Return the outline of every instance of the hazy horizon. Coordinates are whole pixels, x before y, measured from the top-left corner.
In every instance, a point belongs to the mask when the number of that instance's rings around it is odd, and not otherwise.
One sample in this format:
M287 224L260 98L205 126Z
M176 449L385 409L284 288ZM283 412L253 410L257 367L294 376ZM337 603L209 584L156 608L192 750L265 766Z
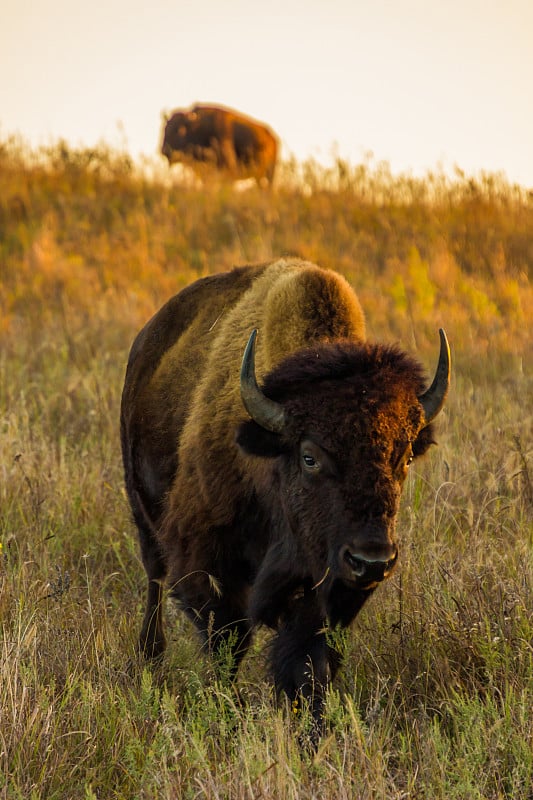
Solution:
M528 0L510 0L506 7L491 8L477 0L373 2L274 0L266 7L254 8L243 0L209 1L198 7L158 0L149 6L133 0L97 1L90 7L52 0L37 6L27 0L5 1L0 42L0 139L17 133L33 147L64 139L73 146L92 146L102 141L127 150L135 158L158 155L162 112L207 101L233 107L272 126L282 141L282 157L311 158L329 164L335 155L357 164L372 153L375 161L387 161L393 172L423 173L438 168L448 172L456 166L468 173L503 172L510 181L533 187L533 111L531 101L533 74L533 4Z

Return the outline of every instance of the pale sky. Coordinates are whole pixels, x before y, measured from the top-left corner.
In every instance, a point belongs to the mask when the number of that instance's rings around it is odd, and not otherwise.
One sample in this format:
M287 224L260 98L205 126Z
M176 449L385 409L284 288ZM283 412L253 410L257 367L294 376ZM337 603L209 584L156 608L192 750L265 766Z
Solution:
M141 154L157 159L162 113L197 102L222 103L267 122L281 138L284 156L311 157L330 164L333 152L357 164L371 150L376 161L388 160L393 171L420 174L440 166L451 172L455 164L470 174L504 171L509 180L533 188L533 0L364 0L138 0L0 0L0 141L17 132L33 145L50 144L62 137L74 146L91 146L103 140L113 146L125 147L135 159Z

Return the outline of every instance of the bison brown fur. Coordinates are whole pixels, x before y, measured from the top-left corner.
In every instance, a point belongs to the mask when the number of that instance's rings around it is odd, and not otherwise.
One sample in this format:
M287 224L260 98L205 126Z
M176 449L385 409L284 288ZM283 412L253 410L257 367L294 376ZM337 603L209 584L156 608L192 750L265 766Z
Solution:
M254 627L263 624L276 631L270 657L275 684L293 700L308 698L317 721L321 716L324 690L337 668L338 656L326 642L326 626L348 626L381 581L389 576L397 563L398 547L395 526L402 486L411 461L425 452L433 441L432 419L442 407L448 386L449 354L443 333L437 378L426 392L423 370L415 360L395 346L366 343L364 317L355 293L341 275L300 260L288 259L202 278L171 299L139 333L130 352L121 407L121 434L127 491L140 537L142 556L148 579L147 605L140 638L140 649L148 656L160 655L165 646L161 604L163 583L196 625L210 651L230 647L236 670L250 643ZM243 350L253 328L260 332L250 338L245 360L241 387L239 373Z
M165 120L161 151L171 164L175 162L184 162L194 167L195 164L207 164L225 173L234 180L238 179L255 178L259 184L264 181L268 184L272 183L277 159L278 141L273 132L265 125L235 111L217 106L197 105L189 110L178 110Z

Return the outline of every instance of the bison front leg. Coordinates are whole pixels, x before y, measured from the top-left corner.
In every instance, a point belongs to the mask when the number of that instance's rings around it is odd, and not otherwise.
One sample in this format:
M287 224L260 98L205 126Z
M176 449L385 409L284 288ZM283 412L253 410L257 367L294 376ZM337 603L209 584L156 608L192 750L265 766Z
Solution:
M272 667L276 690L285 692L292 703L293 711L299 711L302 700L308 705L312 713L315 727L314 734L318 735L322 729L323 723L324 695L331 677L330 650L326 640L325 622L317 603L305 595L292 603L280 620L278 632L272 647Z

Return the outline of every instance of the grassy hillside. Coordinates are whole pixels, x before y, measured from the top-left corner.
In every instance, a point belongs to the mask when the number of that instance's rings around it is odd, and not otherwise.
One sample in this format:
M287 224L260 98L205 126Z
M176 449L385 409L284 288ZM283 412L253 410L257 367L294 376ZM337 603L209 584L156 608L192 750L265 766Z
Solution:
M394 178L383 165L339 165L328 171L308 165L285 165L275 192L182 182L163 171L134 169L127 156L105 149L76 151L61 144L36 153L13 141L0 143L0 618L2 622L0 674L0 798L280 798L494 799L533 800L533 397L531 324L533 319L533 196L497 176ZM171 643L163 664L150 672L135 656L135 643L142 614L144 575L124 493L118 441L118 408L127 352L137 330L168 297L199 276L283 254L295 254L342 271L360 294L371 338L399 340L432 370L438 353L437 327L445 326L453 349L454 371L450 399L438 423L439 446L413 468L405 488L400 520L401 564L394 577L370 601L343 642L346 663L327 700L332 730L314 757L299 750L296 739L303 722L275 700L265 676L264 649L268 637L261 632L239 676L237 691L216 682L187 622L169 606Z

